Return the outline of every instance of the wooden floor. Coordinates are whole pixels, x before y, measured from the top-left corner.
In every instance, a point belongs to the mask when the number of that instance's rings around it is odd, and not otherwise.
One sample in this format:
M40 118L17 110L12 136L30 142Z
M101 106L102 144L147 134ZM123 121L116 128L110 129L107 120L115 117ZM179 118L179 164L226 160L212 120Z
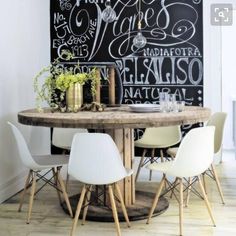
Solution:
M236 236L236 162L234 158L234 154L226 151L223 156L223 163L217 166L217 170L219 174L225 196L226 205L222 205L215 185L210 179L208 182L208 196L212 205L214 215L216 219L217 227L212 227L208 214L203 201L196 197L191 195L189 207L184 209L184 235L199 236L209 236L213 235L222 236ZM68 235L73 221L62 210L58 203L56 192L48 186L36 196L33 208L32 221L28 226L25 222L26 220L27 203L23 205L23 209L21 213L17 212L19 194L0 205L0 236L55 236ZM169 209L163 214L157 217L153 218L150 224L146 225L144 221L131 222L131 228L127 228L125 223L121 223L121 229L122 235L129 236L137 236L178 235L178 205L175 199L169 199L170 203ZM79 223L77 228L76 235L83 236L109 236L116 235L113 223L104 223L88 222L83 226ZM152 182L147 181L148 175L147 170L142 170L140 181L137 185L137 189L145 189L151 191L155 191L158 185L160 179L160 175L154 173ZM78 183L72 181L69 188L71 194L77 193L79 189Z

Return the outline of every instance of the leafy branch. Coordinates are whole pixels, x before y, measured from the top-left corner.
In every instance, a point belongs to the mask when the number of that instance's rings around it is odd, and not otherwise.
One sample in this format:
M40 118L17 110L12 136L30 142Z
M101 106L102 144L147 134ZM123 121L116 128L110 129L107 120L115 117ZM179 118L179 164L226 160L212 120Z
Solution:
M75 73L76 69L79 69L79 63L73 67L68 68L61 65L58 57L48 66L43 68L33 79L34 81L34 90L36 94L36 107L39 112L43 112L42 106L42 102L46 101L49 106L54 110L58 110L65 111L65 95L66 91L69 87L75 83L79 83L82 85L91 80L91 92L93 96L96 94L96 87L100 79L96 72L96 68L93 68L90 72L86 73ZM62 55L65 60L68 61L74 58L73 54L66 50L62 50ZM44 78L44 82L40 85L40 78Z

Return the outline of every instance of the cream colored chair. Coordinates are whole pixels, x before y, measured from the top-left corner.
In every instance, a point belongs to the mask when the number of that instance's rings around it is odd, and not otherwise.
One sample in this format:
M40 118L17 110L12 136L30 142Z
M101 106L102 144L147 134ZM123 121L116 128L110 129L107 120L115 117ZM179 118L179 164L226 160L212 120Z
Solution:
M118 148L112 139L108 134L98 133L79 133L74 136L70 155L68 172L73 177L84 184L77 207L71 232L71 236L75 234L75 232L78 220L83 203L84 203L83 218L83 224L85 221L91 194L92 187L95 185L107 185L114 219L117 233L118 236L121 235L118 217L116 208L115 199L118 199L121 207L128 226L130 226L129 220L122 196L117 182L131 175L133 171L124 168ZM117 198L114 197L113 190L113 186L117 194Z
M215 126L214 145L214 155L215 157L222 154L221 152L222 148L222 144L225 121L227 116L227 114L223 112L215 112L211 117L207 123L207 126ZM226 204L225 203L222 190L217 173L215 167L214 163L213 161L210 167L207 171L203 173L204 187L206 192L206 185L204 176L207 175L213 179L216 182L217 186L222 202L222 204ZM167 150L167 153L173 157L174 158L177 152L178 148L171 148ZM189 198L188 194L186 202L186 207L188 204ZM191 180L188 181L191 183Z
M181 140L181 133L180 126L166 126L168 127L147 128L146 129L142 137L134 143L135 147L143 148L143 152L141 158L136 175L135 180L136 181L137 181L140 171L141 167L143 167L146 163L150 162L153 163L155 159L155 149L160 149L160 153L161 155L160 157L162 162L164 161L164 157L163 150L174 145L178 144ZM144 157L147 153L148 149L151 149L151 157ZM152 170L150 170L149 179L150 180L151 180L152 174Z
M64 153L64 155L66 151L70 151L73 138L73 136L77 133L86 133L88 132L87 129L69 128L53 128L52 137L52 144L56 147L63 149Z
M73 215L71 207L60 172L62 166L68 163L68 157L61 155L52 155L36 156L32 156L28 148L24 138L20 131L16 126L9 122L8 123L11 128L15 138L21 160L24 165L29 169L29 173L25 183L24 190L23 190L18 211L21 211L24 199L25 194L28 188L31 187L31 189L27 219L27 223L30 223L32 209L34 198L35 196L42 187L41 186L37 192L36 190L36 182L40 179L44 181L49 184L57 190L58 195L60 203L62 203L61 198L61 192L63 193L65 201L71 217L73 217ZM52 178L48 179L45 177L47 176L44 172L41 176L40 171L50 170L46 173L52 172ZM55 182L50 181L54 177Z
M189 131L183 139L177 152L174 160L167 162L150 164L147 168L151 170L163 172L163 177L158 188L151 208L148 217L147 224L149 223L157 204L165 182L166 182L166 174L177 178L177 182L175 186L179 185L179 234L183 236L183 179L188 178L194 178L198 180L201 191L211 219L214 226L215 226L215 222L212 213L211 208L204 189L200 176L204 171L206 171L211 164L213 160L214 150L214 133L215 127L211 126L207 126L209 127L196 128Z

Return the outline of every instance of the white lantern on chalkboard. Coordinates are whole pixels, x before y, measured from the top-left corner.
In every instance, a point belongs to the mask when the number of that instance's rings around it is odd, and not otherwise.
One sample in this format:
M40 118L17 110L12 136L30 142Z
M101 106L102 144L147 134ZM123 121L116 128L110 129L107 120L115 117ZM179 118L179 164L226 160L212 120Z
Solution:
M116 18L116 13L111 6L111 1L109 0L107 0L105 4L106 8L103 10L102 14L102 18L105 22L109 23L113 22Z
M141 0L139 0L139 13L138 11L139 16L138 27L138 32L136 36L134 37L133 41L133 45L137 48L139 49L140 48L146 47L145 46L147 42L146 38L143 35L141 31Z

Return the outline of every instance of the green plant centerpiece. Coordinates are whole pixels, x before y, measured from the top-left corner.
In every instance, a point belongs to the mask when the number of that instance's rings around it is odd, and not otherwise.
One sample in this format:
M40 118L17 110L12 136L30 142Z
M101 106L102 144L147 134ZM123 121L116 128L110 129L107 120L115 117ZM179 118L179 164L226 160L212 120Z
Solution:
M45 100L52 110L52 111L71 112L77 112L80 108L82 104L82 99L77 97L78 92L80 92L82 97L83 85L89 81L91 85L91 93L94 97L96 93L96 87L99 82L100 78L96 72L96 68L91 69L88 73L81 73L79 67L79 63L71 67L64 67L60 61L57 57L50 65L42 69L34 78L34 90L36 94L36 106L38 111L41 112L43 111L42 104ZM68 50L63 50L61 56L65 61L69 61L75 57ZM71 96L73 96L73 99L77 99L79 103L68 106L67 101L71 101ZM43 81L39 80L44 77Z

